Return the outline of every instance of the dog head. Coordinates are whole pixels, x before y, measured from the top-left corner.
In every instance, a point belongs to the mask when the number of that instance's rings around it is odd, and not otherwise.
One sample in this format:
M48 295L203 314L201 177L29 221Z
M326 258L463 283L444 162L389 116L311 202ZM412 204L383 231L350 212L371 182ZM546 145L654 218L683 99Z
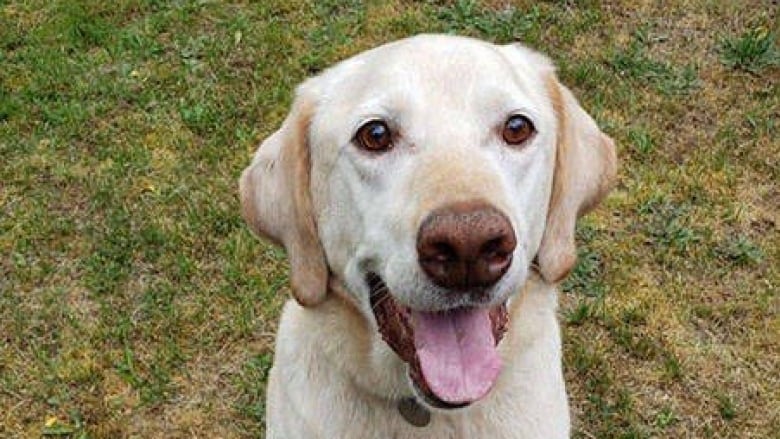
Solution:
M556 77L553 67L544 56L518 45L500 46L465 38L425 35L391 43L348 59L300 85L289 115L280 129L263 142L240 181L243 216L254 232L284 246L289 254L293 295L303 306L315 306L327 297L329 281L338 280L351 300L380 331L383 338L410 367L410 377L420 393L436 406L459 406L482 398L492 386L501 367L495 349L506 323L505 302L526 280L534 259L544 280L557 284L572 268L576 259L574 232L576 219L597 204L610 188L616 169L615 147Z

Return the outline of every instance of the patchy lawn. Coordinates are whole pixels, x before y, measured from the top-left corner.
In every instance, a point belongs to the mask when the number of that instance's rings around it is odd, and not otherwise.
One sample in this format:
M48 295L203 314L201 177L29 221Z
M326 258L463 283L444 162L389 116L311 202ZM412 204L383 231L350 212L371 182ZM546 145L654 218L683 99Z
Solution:
M262 437L265 377L271 362L276 318L288 291L284 253L250 237L239 216L235 181L259 141L280 125L297 82L338 60L379 43L420 32L452 32L501 42L522 41L549 54L558 64L561 76L619 146L620 184L604 205L579 226L580 260L561 297L566 371L578 438L718 437L771 438L780 430L780 263L780 63L778 6L772 1L455 1L193 1L121 0L116 2L4 0L0 10L0 436L93 438Z

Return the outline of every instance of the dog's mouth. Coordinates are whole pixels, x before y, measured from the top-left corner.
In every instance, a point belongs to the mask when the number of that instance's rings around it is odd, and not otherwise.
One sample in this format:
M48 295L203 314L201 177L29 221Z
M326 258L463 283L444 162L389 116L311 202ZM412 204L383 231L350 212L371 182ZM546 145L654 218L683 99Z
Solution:
M490 308L470 307L461 307L444 311L431 312L414 310L400 304L393 298L381 277L374 273L367 273L366 280L371 292L370 302L382 338L409 367L409 376L421 397L430 405L439 408L448 409L464 407L485 397L498 379L502 365L497 346L507 328L508 316L505 303Z

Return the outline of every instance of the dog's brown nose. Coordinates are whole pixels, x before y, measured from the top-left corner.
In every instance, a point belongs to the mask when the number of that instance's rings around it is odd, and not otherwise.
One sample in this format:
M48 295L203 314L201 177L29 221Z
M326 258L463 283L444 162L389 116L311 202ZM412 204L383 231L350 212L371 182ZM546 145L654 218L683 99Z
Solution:
M419 262L423 270L434 283L442 287L461 290L492 286L502 277L510 265L516 244L515 234L507 217L497 209L481 201L470 201L447 205L432 212L423 221L418 232L417 247Z

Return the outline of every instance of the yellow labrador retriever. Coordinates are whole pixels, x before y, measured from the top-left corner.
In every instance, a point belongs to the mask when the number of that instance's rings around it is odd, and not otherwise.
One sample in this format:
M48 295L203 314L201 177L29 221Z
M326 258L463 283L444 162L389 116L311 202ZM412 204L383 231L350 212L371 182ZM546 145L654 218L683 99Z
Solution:
M255 234L284 246L289 256L293 297L283 310L267 392L267 435L268 439L509 438L568 438L569 416L561 365L561 344L556 316L556 286L575 264L574 222L609 192L616 168L615 146L558 80L549 59L520 45L499 46L463 37L422 35L384 45L342 62L303 83L281 128L263 142L239 181L243 216Z

